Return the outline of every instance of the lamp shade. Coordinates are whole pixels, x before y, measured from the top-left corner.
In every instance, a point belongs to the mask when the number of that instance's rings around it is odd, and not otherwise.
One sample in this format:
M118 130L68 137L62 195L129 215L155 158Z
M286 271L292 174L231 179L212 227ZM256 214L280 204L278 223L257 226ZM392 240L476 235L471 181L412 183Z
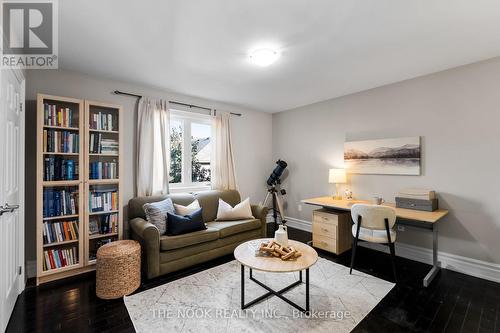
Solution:
M329 172L329 183L342 184L346 183L346 173L345 169L330 169Z

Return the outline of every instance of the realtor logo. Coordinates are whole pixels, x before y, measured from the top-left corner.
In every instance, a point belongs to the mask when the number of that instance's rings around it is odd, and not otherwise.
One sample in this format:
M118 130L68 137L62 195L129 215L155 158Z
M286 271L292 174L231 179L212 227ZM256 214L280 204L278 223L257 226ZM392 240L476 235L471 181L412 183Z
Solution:
M39 69L57 69L58 65L57 10L57 4L56 0L32 1L28 2L24 1L7 0L2 2L2 51L1 68L8 68Z

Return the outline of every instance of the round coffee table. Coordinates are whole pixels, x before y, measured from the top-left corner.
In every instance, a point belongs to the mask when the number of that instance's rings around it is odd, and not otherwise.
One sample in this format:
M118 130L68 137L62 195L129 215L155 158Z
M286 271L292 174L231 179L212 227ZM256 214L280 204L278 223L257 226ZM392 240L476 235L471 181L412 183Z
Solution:
M241 264L241 308L245 309L267 298L272 295L276 296L292 306L303 312L308 312L310 308L309 305L309 268L316 263L318 256L317 252L309 245L296 241L290 239L288 245L293 247L302 253L300 257L293 260L284 261L277 257L255 256L255 251L262 242L269 242L271 238L252 240L239 245L234 252L235 259ZM255 269L260 271L278 273L295 272L299 271L299 280L277 291L272 289L260 281L254 278L251 272ZM245 293L244 283L245 277L245 267L249 267L249 279L269 291L261 296L247 303L246 304L244 299ZM282 295L288 290L303 283L302 278L302 273L305 269L306 301L305 309L290 300Z

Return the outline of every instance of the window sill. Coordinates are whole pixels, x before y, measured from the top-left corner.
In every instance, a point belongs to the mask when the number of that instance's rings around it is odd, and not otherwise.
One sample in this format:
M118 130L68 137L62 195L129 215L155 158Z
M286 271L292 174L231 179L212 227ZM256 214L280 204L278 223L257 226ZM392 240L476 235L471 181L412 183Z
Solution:
M177 193L189 193L193 192L206 191L211 189L211 185L209 184L203 184L201 185L170 185L169 190L170 194Z

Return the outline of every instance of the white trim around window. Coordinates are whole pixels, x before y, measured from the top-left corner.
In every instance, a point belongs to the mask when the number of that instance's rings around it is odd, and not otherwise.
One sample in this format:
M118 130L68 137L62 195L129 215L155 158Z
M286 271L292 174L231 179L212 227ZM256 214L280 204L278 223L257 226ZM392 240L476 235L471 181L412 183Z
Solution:
M192 157L191 150L192 152L191 140L186 138L191 138L192 123L205 124L212 127L213 125L211 115L199 113L182 111L170 109L170 123L172 124L177 121L182 122L182 162L181 183L169 183L169 187L170 193L193 192L207 190L211 189L211 184L209 181L205 182L192 182ZM212 144L213 134L213 127L210 134L211 140L210 145Z

